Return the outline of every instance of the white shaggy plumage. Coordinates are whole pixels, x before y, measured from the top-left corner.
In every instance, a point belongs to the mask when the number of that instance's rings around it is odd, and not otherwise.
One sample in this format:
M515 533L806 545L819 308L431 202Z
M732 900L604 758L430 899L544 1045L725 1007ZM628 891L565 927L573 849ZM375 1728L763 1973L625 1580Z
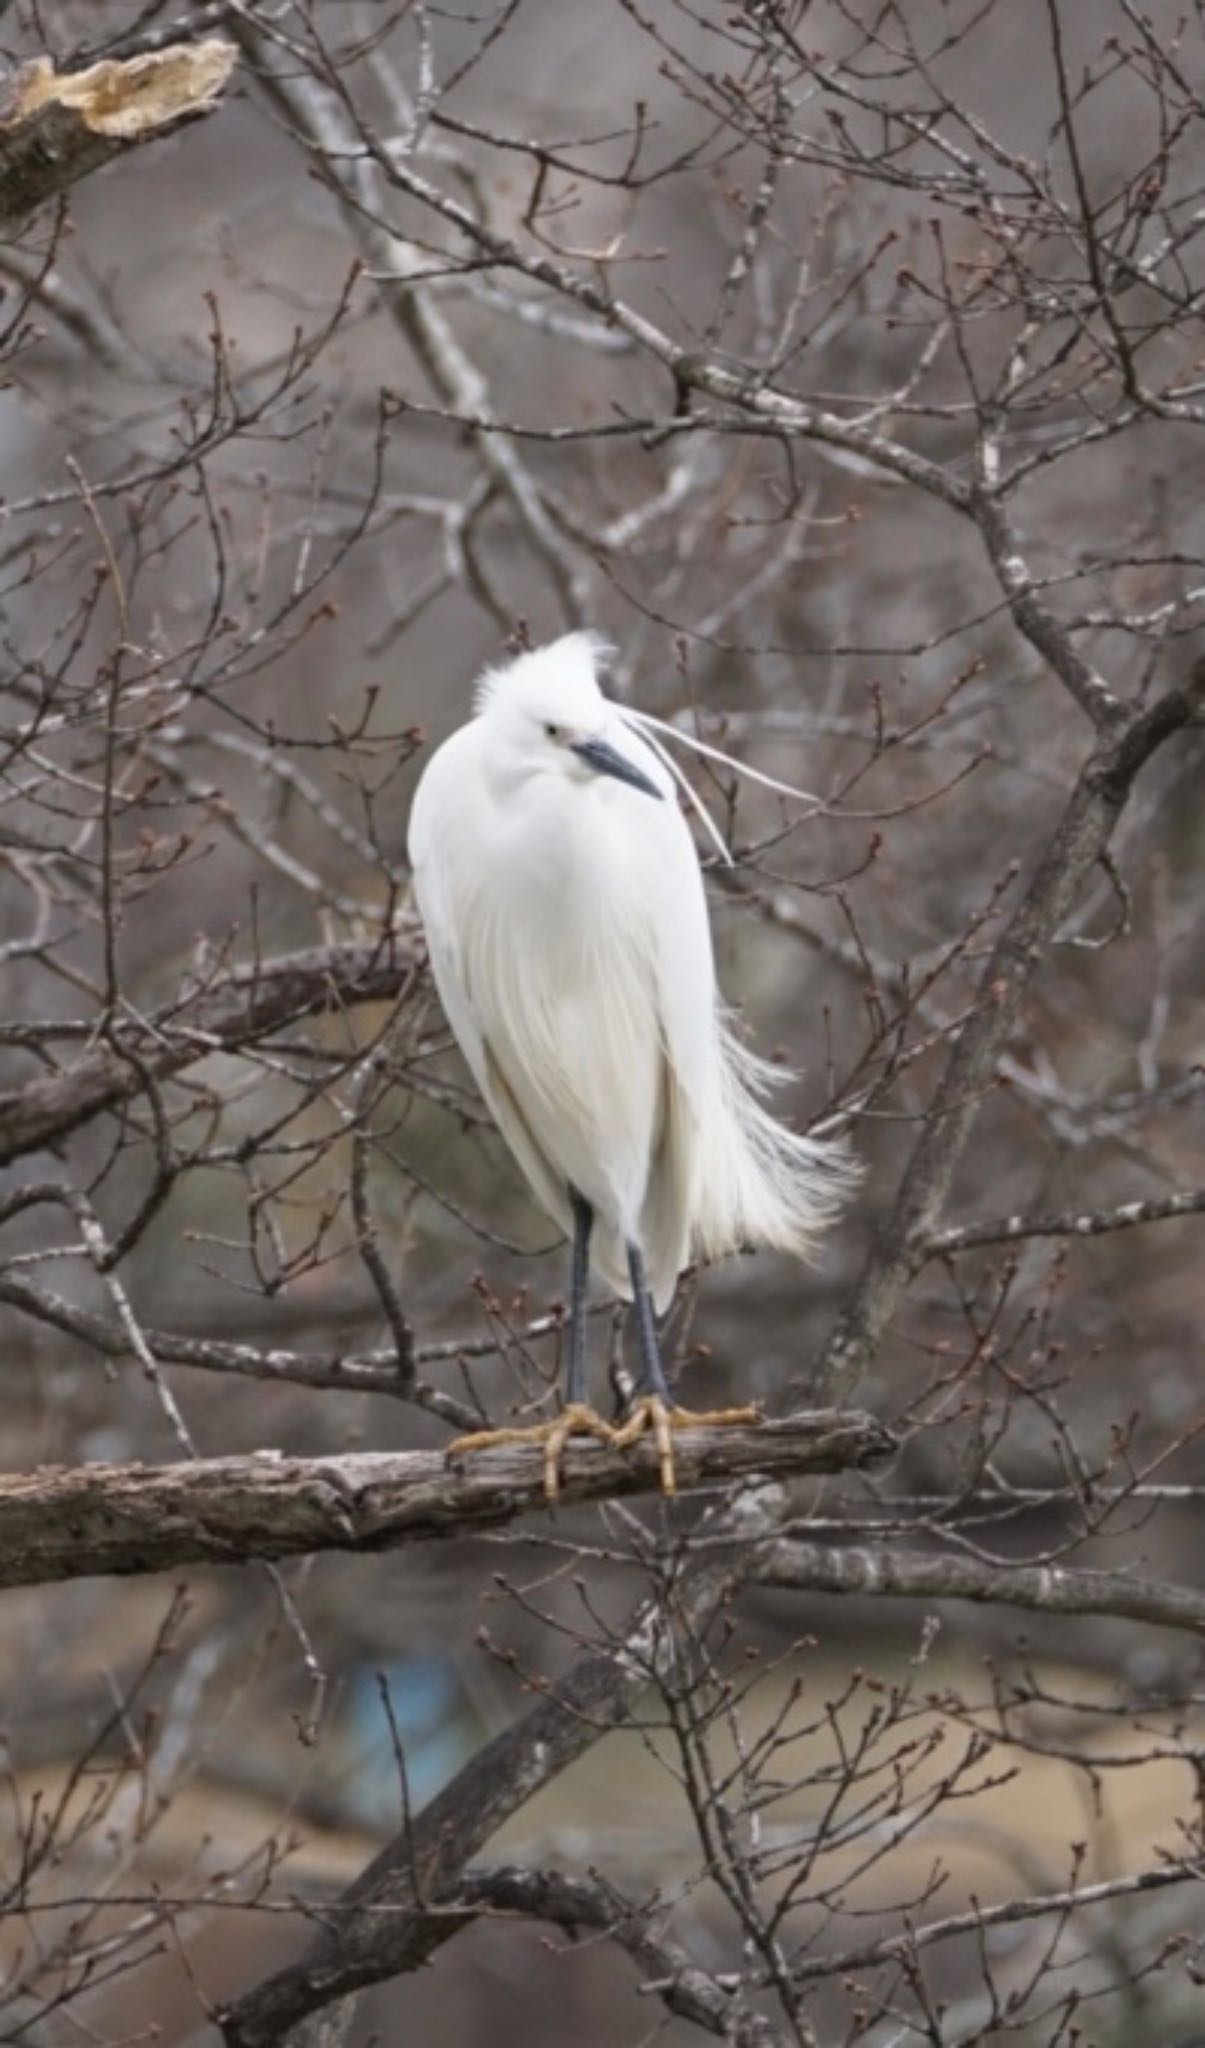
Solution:
M568 1232L572 1229L571 1188L595 1210L592 1266L617 1294L631 1298L627 1245L642 1251L654 1302L664 1311L684 1265L747 1245L771 1246L806 1257L850 1179L844 1149L794 1134L773 1118L760 1100L782 1076L737 1042L719 1001L701 871L670 773L654 748L597 686L602 644L590 633L574 633L487 673L477 688L474 717L439 747L420 781L410 822L410 856L435 979L453 1031L495 1119L542 1207ZM601 743L660 794L600 771L575 749Z

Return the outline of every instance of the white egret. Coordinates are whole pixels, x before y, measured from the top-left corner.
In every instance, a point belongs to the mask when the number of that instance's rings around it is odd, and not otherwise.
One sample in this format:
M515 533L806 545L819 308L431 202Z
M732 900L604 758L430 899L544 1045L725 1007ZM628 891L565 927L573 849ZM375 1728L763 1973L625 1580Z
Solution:
M569 1434L588 1433L622 1445L649 1430L658 1444L663 1489L674 1491L671 1429L689 1421L758 1420L754 1408L697 1417L674 1406L664 1377L653 1312L667 1309L684 1266L753 1244L807 1255L850 1177L843 1149L793 1133L771 1116L759 1099L777 1075L736 1040L719 1001L701 870L664 747L635 714L603 696L596 676L603 643L580 631L486 673L476 691L475 715L440 745L421 778L412 809L408 848L434 976L446 1014L477 1084L539 1203L573 1240L566 1404L559 1418L534 1429L484 1431L451 1447L462 1452L493 1441L543 1441L547 1492L555 1496L560 1454ZM641 1371L640 1396L621 1430L586 1405L586 1292L590 1266L615 1293L634 1302Z

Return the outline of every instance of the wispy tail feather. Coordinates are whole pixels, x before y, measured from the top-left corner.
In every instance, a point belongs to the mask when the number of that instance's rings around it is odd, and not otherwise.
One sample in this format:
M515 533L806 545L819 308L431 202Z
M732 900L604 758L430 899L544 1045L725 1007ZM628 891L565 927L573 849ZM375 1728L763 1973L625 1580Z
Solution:
M791 1077L744 1046L723 1016L715 1023L719 1036L715 1101L701 1121L701 1156L693 1251L702 1258L715 1258L747 1245L773 1248L806 1259L856 1183L860 1170L842 1142L816 1139L790 1131L765 1108L763 1098Z

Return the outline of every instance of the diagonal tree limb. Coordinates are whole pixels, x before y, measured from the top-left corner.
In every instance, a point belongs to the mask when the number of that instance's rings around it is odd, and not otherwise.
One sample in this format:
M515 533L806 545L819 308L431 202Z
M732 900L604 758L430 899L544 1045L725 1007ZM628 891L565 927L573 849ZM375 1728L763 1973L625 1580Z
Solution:
M605 1733L630 1715L647 1684L671 1669L675 1642L706 1624L754 1568L757 1547L780 1532L800 1509L793 1488L768 1486L739 1497L708 1526L721 1550L708 1550L676 1578L673 1630L655 1598L639 1609L617 1649L584 1657L537 1707L489 1743L344 1894L310 1951L238 1999L221 2017L226 2048L316 2048L339 2038L347 1997L365 1984L421 1966L454 1928L440 1915L465 1865L508 1817ZM997 946L883 1230L815 1374L825 1388L850 1387L873 1354L909 1283L919 1242L933 1231L977 1107L1019 1009L1021 998L1108 839L1140 769L1164 740L1200 718L1205 701L1205 664L1131 720L1123 733L1092 752L1032 882Z
M47 1468L0 1478L0 1587L44 1583L93 1575L153 1573L191 1564L278 1560L325 1550L372 1552L504 1526L524 1513L545 1510L541 1448L511 1445L455 1457L441 1451L342 1454L300 1460L269 1452L156 1467L91 1465ZM681 1486L834 1472L880 1461L894 1447L890 1434L869 1416L815 1413L757 1425L689 1428L675 1434L676 1469ZM571 1441L564 1454L561 1499L565 1504L657 1491L659 1458L651 1440L620 1451L609 1445Z
M789 1489L767 1486L745 1491L709 1519L707 1553L680 1576L670 1607L659 1590L639 1606L615 1647L583 1656L534 1708L488 1743L355 1880L328 1915L327 1927L305 1956L259 1985L219 2015L226 2048L272 2048L288 2038L292 2048L315 2048L331 2034L322 2010L371 1982L419 1967L463 1922L453 1911L465 1866L508 1818L609 1731L630 1719L650 1686L677 1673L683 1644L699 1633L746 1576L757 1542L773 1532L788 1510Z
M796 1387L793 1395L827 1405L846 1399L874 1352L898 1306L927 1240L933 1236L982 1096L994 1083L997 1063L1015 1023L1023 995L1109 840L1138 772L1167 738L1199 719L1205 709L1205 661L1201 661L1187 678L1130 720L1124 731L1089 756L1029 887L1006 926L986 966L977 999L959 1033L944 1076L927 1113L894 1202L853 1293L804 1389Z

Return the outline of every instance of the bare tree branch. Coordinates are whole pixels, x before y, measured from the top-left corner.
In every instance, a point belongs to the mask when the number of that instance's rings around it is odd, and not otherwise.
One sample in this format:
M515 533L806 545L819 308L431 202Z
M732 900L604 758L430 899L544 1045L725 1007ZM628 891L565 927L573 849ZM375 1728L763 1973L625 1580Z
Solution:
M34 1584L95 1574L159 1572L188 1564L287 1558L320 1550L373 1551L500 1526L531 1510L546 1507L539 1447L502 1445L456 1459L440 1452L361 1453L297 1460L272 1452L159 1467L95 1465L41 1470L0 1480L0 1586ZM715 1481L780 1478L850 1469L882 1459L893 1448L890 1434L869 1416L811 1413L755 1426L684 1429L675 1438L677 1472L684 1488ZM565 1452L563 1504L657 1491L659 1460L652 1442L624 1450L572 1441Z
M1205 661L1185 679L1131 719L1122 733L1089 757L1029 887L997 943L983 973L980 996L963 1025L893 1203L859 1281L810 1379L810 1398L829 1403L845 1397L875 1349L903 1295L914 1266L916 1250L933 1232L983 1093L990 1086L1029 983L1108 843L1137 774L1166 738L1199 719L1205 700Z
M1133 1899L1145 1893L1200 1880L1201 1870L1195 1859L1184 1866L1158 1866L1121 1877L990 1906L981 1906L890 1936L796 1964L795 1974L798 1981L815 1980L910 1956L945 1940L994 1927L1065 1914L1120 1899Z
M993 954L984 978L983 996L964 1025L939 1096L922 1130L887 1227L820 1366L821 1386L848 1387L871 1354L910 1276L916 1232L938 1212L976 1107L1030 977L1045 954L1108 838L1137 772L1163 740L1198 716L1205 668L1133 719L1122 736L1090 757L1032 885ZM269 2048L305 2016L366 1982L422 1961L440 1937L413 1899L406 1909L406 1935L387 1957L382 1951L380 1925L373 1917L399 1865L415 1870L409 1838L399 1843L345 1895L333 1933L310 1956L250 1993L231 2010L225 2021L227 2048ZM532 1736L529 1722L514 1730L515 1748L505 1755L518 1805L530 1795L523 1758ZM473 1795L473 1765L443 1795L456 1803ZM463 1860L490 1836L491 1828L462 1832ZM790 1512L785 1497L766 1509L763 1525ZM575 1675L588 1684L595 1660L586 1660ZM449 1837L441 1841L441 1871L448 1870ZM617 1698L613 1672L607 1696Z
M1169 0L1041 0L1050 26L1017 56L1010 9L981 5L421 6L354 0L0 0L9 92L0 98L0 214L60 198L0 250L0 355L14 442L0 524L4 659L0 701L0 1313L9 1364L0 1582L49 1581L4 1602L6 1856L0 2038L216 2030L206 1945L224 1928L228 2042L345 2048L365 2031L356 1988L417 1970L471 1919L531 1958L513 1915L579 1934L668 2019L750 2045L1071 2038L1179 2040L1197 2023L1201 1749L1192 1514L1205 1492L1189 1352L1200 1317L1192 1115L1200 1108L1199 679L1175 689L1205 627L1200 501L1205 104L1192 63L1201 21ZM614 644L612 686L781 785L690 767L736 861L718 880L715 932L756 1041L804 1074L791 1108L849 1136L868 1168L819 1279L748 1259L686 1283L664 1333L672 1373L710 1349L708 1399L781 1386L818 1354L827 1401L870 1381L902 1447L890 1487L806 1476L882 1453L887 1431L836 1412L681 1442L682 1481L708 1494L671 1513L653 1495L652 1453L569 1445L565 1513L548 1512L536 1448L442 1456L413 1407L459 1429L546 1417L565 1340L558 1249L530 1219L432 1015L401 854L411 762L488 660L584 624ZM190 114L137 123L206 36L238 47L240 100L210 192L190 190L191 142L89 187L72 232L69 180ZM659 1824L630 1833L567 1779L566 1869L481 1868L488 1841L604 1734L624 1729L636 1797L656 1770ZM377 2029L442 2037L438 1974L375 1993ZM298 1830L365 1818L377 1856L345 1891L316 1838L288 1863ZM597 1304L590 1365L627 1391L621 1314ZM1002 1655L984 1663L944 1617L990 1601ZM513 1724L479 1749L484 1686L522 1689ZM267 1965L257 1931L301 1912L310 1940ZM307 1454L195 1458L199 1420L208 1448L284 1443ZM594 1971L587 2025L610 2039L606 1971ZM144 1576L202 1565L205 1600ZM1100 1684L1100 1657L1124 1634L1126 1684ZM374 1664L384 1756L361 1713Z
M1092 1237L1153 1222L1176 1219L1205 1211L1205 1189L1188 1189L1169 1196L1136 1199L1102 1211L1085 1208L1033 1215L1021 1212L935 1233L923 1245L923 1258L944 1256L983 1246L1014 1242L1034 1237Z
M788 1505L781 1487L749 1489L707 1520L707 1554L683 1573L670 1605L656 1592L636 1612L610 1649L581 1657L538 1705L486 1745L358 1877L329 1912L327 1927L308 1954L252 1989L219 2016L227 2048L270 2048L290 2037L297 2048L315 2048L321 2036L302 2023L323 2009L369 1982L419 1967L461 1923L442 1910L454 1902L465 1865L506 1819L611 1729L628 1720L651 1684L674 1673L683 1647L746 1575L756 1542L771 1533Z
M99 1112L130 1100L216 1051L253 1045L258 1039L316 1012L395 998L414 980L419 954L411 931L368 941L349 941L214 973L192 988L186 980L179 996L144 1020L135 1016L115 1022L109 1030L109 1042L57 1072L0 1094L0 1164L57 1142Z
M1205 1635L1205 1596L1188 1587L1126 1573L1075 1569L1052 1565L1025 1566L952 1555L918 1555L895 1548L861 1546L834 1548L789 1536L762 1551L755 1572L760 1582L801 1591L930 1600L951 1599L1016 1606L1043 1613L1104 1615Z
M645 1988L657 1994L668 2011L741 2048L785 2048L790 2036L765 2016L750 2010L664 1933L654 1934L649 1923L656 1915L656 1902L630 1900L602 1878L572 1878L556 1870L510 1865L466 1871L450 1914L463 1907L467 1918L486 1912L548 1921L574 1934L583 1929L604 1933L629 1955L651 1982Z

